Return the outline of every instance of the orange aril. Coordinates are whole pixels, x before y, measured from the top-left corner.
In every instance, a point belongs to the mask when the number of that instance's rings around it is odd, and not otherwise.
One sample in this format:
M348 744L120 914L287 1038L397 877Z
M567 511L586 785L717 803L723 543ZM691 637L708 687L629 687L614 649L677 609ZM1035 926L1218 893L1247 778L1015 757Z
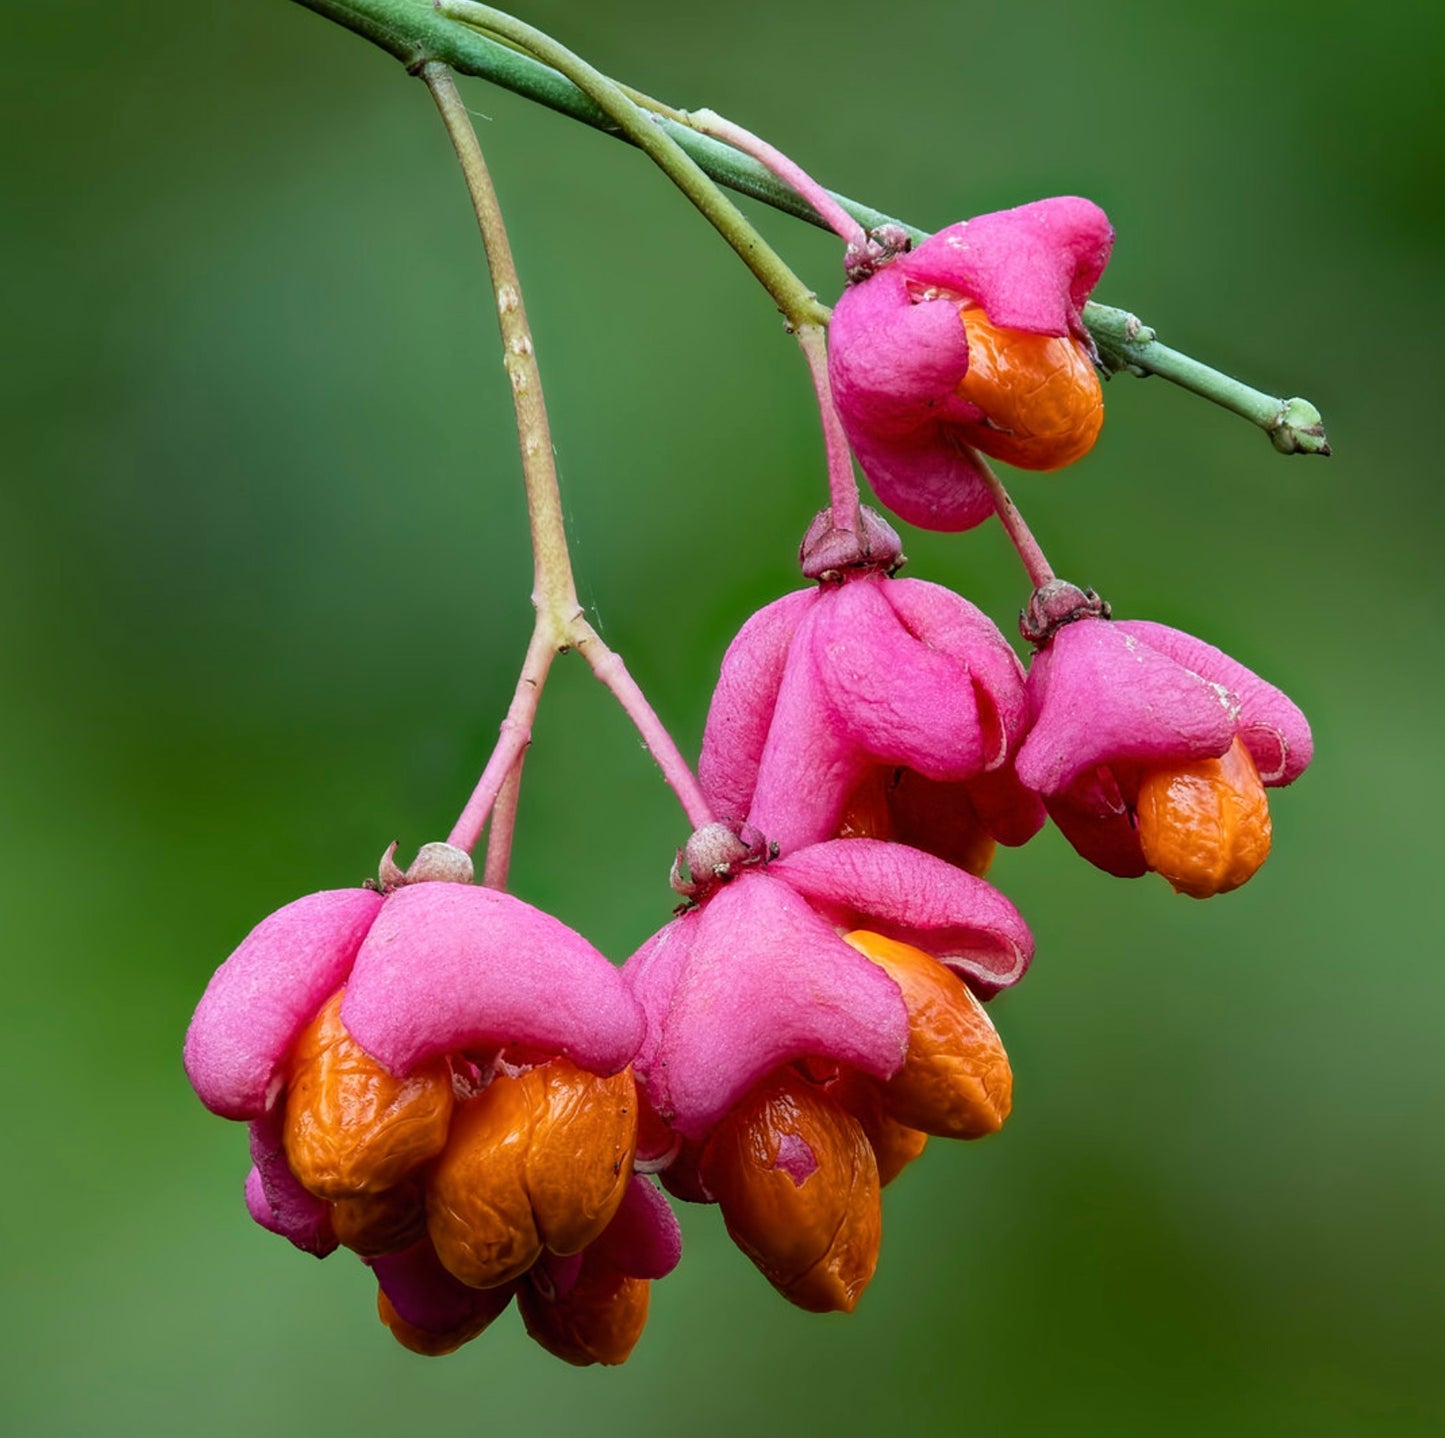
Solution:
M350 1037L339 1017L344 990L334 995L299 1035L290 1054L283 1134L288 1164L299 1181L317 1196L333 1200L386 1191L443 1148L453 1107L453 1092L446 1060L433 1059L402 1079L392 1076Z
M1270 854L1271 823L1266 792L1243 740L1237 737L1223 756L1148 772L1140 783L1136 809L1140 844L1148 867L1164 876L1177 891L1202 899L1239 887L1254 874Z
M547 1248L562 1255L577 1252L599 1235L615 1215L629 1180L636 1137L637 1103L630 1069L604 1079L558 1057L515 1078L502 1074L458 1110L447 1146L431 1168L427 1194L428 1230L444 1267L464 1283L488 1289L520 1276Z
M970 798L967 784L934 781L910 769L898 769L886 794L895 832L890 837L943 859L981 879L993 864L996 842L979 821Z
M968 370L956 389L959 396L984 411L985 421L959 426L964 440L987 454L1025 469L1046 471L1063 467L1087 453L1098 437L1103 421L1102 389L1096 373L1084 350L1072 337L1034 334L993 326L980 306L963 306L959 311L969 345Z
M706 1189L717 1199L729 1234L765 1276L789 1300L808 1311L852 1311L875 1269L881 1233L880 1184L875 1156L859 1121L796 1071L783 1068L759 1085L717 1126L704 1151L699 1172Z
M902 766L872 766L849 794L836 832L838 838L873 838L903 843L942 858L979 878L984 876L991 865L996 847L994 839L980 824L968 796L966 784L933 781Z
M418 1327L401 1318L384 1290L378 1289L378 1315L399 1342L411 1351L426 1356L442 1356L453 1352L485 1330L506 1308L512 1298L512 1289L504 1288L495 1291L495 1303L478 1302L479 1310L465 1323L444 1331L434 1331Z
M364 1194L335 1201L331 1209L332 1226L340 1243L363 1257L373 1257L402 1250L420 1239L427 1232L424 1189L419 1177L413 1176L395 1187L376 1194Z
M888 1186L906 1166L920 1156L926 1147L929 1135L898 1122L886 1111L881 1083L872 1077L855 1072L846 1072L828 1088L828 1094L859 1121L873 1150L879 1173L880 1188Z
M1012 1076L1007 1056L994 1026L982 1006L959 977L923 950L861 929L844 936L847 942L885 970L899 986L908 1012L909 1040L903 1067L879 1087L886 1112L899 1123L928 1134L959 1139L977 1138L999 1130L1011 1109Z
M617 1365L626 1361L645 1327L650 1301L650 1282L622 1274L587 1255L574 1286L560 1297L547 1298L532 1284L523 1284L518 1293L518 1307L528 1334L548 1352L577 1367L592 1364Z

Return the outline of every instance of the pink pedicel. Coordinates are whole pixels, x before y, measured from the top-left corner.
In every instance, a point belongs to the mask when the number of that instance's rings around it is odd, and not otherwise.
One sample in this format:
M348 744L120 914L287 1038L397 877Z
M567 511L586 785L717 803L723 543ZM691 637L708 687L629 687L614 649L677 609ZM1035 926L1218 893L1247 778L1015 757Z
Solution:
M1081 855L1102 869L1122 877L1136 877L1149 869L1140 843L1136 799L1142 779L1150 773L1221 757L1239 740L1246 749L1264 788L1289 785L1309 765L1313 747L1308 721L1288 696L1215 648L1177 630L1156 623L1085 617L1062 624L1046 639L1031 666L1027 685L1033 722L1016 761L1021 780L1042 795L1052 818Z
M960 316L961 304L979 305L993 326L1030 335L1072 337L1093 353L1081 311L1108 260L1114 234L1103 211L1087 199L1061 196L952 224L845 291L835 308L829 329L830 375L834 400L857 458L880 500L906 521L930 530L963 531L982 523L993 511L993 500L983 480L980 457L967 439L969 429L989 420L983 409L958 393L969 370L969 345Z

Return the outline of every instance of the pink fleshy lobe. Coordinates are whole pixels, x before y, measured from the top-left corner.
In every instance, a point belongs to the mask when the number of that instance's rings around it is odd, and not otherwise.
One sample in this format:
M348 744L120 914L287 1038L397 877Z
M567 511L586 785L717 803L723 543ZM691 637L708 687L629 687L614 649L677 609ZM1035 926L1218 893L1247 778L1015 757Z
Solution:
M969 784L967 798L981 827L1001 844L1011 847L1021 846L1037 834L1046 820L1044 806L1034 792L1023 785L1012 761L1005 767L981 776Z
M1268 787L1282 787L1291 783L1308 767L1313 755L1312 733L1305 715L1284 693L1218 649L1190 635L1152 621L1118 621L1118 627L1213 684L1224 685L1239 698L1238 731L1255 764L1262 782Z
M881 439L856 426L847 432L858 461L879 501L897 517L917 527L934 532L955 533L975 528L994 514L993 500L983 476L984 459L946 424L933 420L894 440Z
M356 955L383 902L379 894L363 889L320 892L299 899L263 920L215 972L195 1012L185 1040L184 1061L187 1074L203 1103L220 1116L241 1120L258 1118L274 1101L282 1083L281 1066L299 1031L346 980Z
M936 857L900 844L860 838L817 844L774 862L768 871L841 926L873 930L927 952L959 974L983 998L1019 982L1033 955L1033 937L1017 909L993 886Z
M634 1173L614 1219L589 1248L615 1270L627 1276L652 1280L663 1278L673 1271L681 1257L682 1241L680 1228L667 1200L651 1181Z
M323 1259L339 1246L330 1220L330 1205L304 1188L294 1176L286 1160L282 1139L282 1115L275 1111L250 1123L250 1149L253 1165L245 1184L245 1197L251 1217L262 1227L289 1240L295 1247Z
M730 648L705 735L701 768L710 775L713 794L730 796L733 817L743 817L786 852L835 836L852 790L872 767L903 767L940 782L970 782L1003 767L1026 727L1027 709L1022 667L992 621L955 593L923 581L889 579L874 573L823 587L799 618L785 649L777 629L766 630L767 668L751 658L747 627ZM764 672L767 677L749 692L747 680Z
M751 616L729 645L711 701L697 776L711 810L719 816L741 818L747 813L788 651L796 628L821 595L816 587L783 596Z
M681 983L699 936L703 910L694 907L676 918L644 942L623 966L624 981L643 1012L645 1020L644 1036L633 1060L634 1071L639 1077L660 1067L659 1052L675 994Z
M760 1079L781 1065L806 1057L828 1058L886 1079L901 1063L907 1047L907 1013L897 986L882 970L850 948L801 896L771 875L751 870L720 888L696 911L675 922L689 928L678 960L662 965L671 944L653 939L630 960L624 972L648 993L643 1005L656 1028L634 1066L650 1102L663 1121L687 1138L701 1137Z
M1017 771L1024 784L1047 797L1060 793L1095 767L1123 762L1145 766L1191 761L1223 754L1235 738L1240 698L1223 685L1210 682L1112 620L1087 618L1064 625L1035 657L1027 683L1035 721L1017 757Z
M1100 767L1077 777L1072 786L1046 800L1048 814L1081 857L1105 872L1120 878L1137 878L1149 872L1138 837L1131 800L1126 798L1114 772L1107 766Z
M845 292L836 304L829 328L829 372L834 401L858 460L882 504L906 521L931 530L955 532L975 527L992 513L992 498L983 481L976 453L959 439L952 426L980 421L982 413L955 393L967 369L967 341L956 302L914 304L896 264Z
M396 1312L403 1321L429 1333L444 1333L462 1328L484 1315L494 1315L498 1307L498 1294L493 1290L472 1288L455 1278L441 1263L430 1240L425 1237L406 1249L366 1260Z
M516 1044L564 1056L602 1076L618 1072L630 1062L643 1036L643 1015L615 968L582 937L556 919L507 894L490 889L446 882L413 883L391 894L358 952L342 1008L342 1021L355 1040L393 1074L404 1074L434 1055L475 1046Z
M1108 262L1115 234L1105 214L1093 201L1068 195L1041 200L945 227L893 265L912 285L944 290L980 303L993 324L1034 334L1085 336L1081 311Z
M1137 877L1148 871L1136 828L1134 806L1142 776L1153 769L1221 756L1238 736L1248 749L1266 786L1287 785L1303 771L1312 756L1312 740L1305 716L1284 694L1214 647L1172 628L1152 622L1084 618L1062 625L1036 656L1029 675L1028 689L1035 722L1016 760L1020 779L1043 795L1050 815L1077 852L1100 868L1119 877Z
M919 301L911 290L899 261L841 295L830 322L830 382L836 404L845 417L881 439L898 441L928 422L974 423L984 418L981 410L955 392L968 366L968 344L956 297L946 302Z
M964 441L960 428L985 418L980 410L957 393L968 369L968 344L959 313L961 301L978 303L996 327L1089 340L1080 312L1108 260L1114 234L1105 215L1092 201L1060 196L951 225L844 293L830 322L829 373L838 412L859 461L881 501L902 518L923 528L953 532L974 527L993 513L978 454Z
M531 1286L550 1302L566 1297L576 1286L582 1275L585 1260L597 1248L595 1243L574 1254L560 1256L546 1249L525 1276Z

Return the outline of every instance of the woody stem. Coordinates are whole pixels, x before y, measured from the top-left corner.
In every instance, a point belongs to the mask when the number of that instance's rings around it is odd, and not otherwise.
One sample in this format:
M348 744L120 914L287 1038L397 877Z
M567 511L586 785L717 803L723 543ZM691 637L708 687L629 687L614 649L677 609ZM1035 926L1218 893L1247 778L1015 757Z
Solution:
M1028 575L1035 591L1056 579L1056 575L1002 482L983 458L978 455L977 460L981 474L991 494L996 512Z
M489 846L486 875L505 875L521 758L528 743L540 693L555 655L578 647L634 723L695 828L710 821L711 813L685 760L618 657L601 641L583 615L573 577L544 393L517 272L496 193L471 121L446 66L430 61L419 69L445 124L462 169L482 237L497 307L506 368L511 384L533 550L535 626L514 697L496 747L448 841L470 851L510 775L515 774L495 844Z

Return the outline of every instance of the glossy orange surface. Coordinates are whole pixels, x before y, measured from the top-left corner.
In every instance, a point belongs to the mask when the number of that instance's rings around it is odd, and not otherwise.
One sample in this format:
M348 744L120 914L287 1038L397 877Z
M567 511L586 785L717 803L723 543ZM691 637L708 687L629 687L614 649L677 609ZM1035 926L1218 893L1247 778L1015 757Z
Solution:
M923 1154L929 1135L899 1122L888 1113L884 1102L881 1083L870 1076L852 1072L841 1076L828 1089L828 1094L859 1121L874 1152L881 1187L886 1187L912 1162Z
M447 1146L430 1171L427 1197L428 1229L442 1263L462 1282L490 1288L519 1276L539 1257L544 1246L560 1254L574 1254L598 1236L615 1214L630 1175L636 1137L637 1103L630 1070L602 1079L560 1057L513 1078L502 1074L458 1110Z
M1091 362L1074 338L1032 334L993 326L980 306L964 306L960 311L969 346L968 371L956 390L959 396L982 409L986 421L959 427L964 440L986 454L1027 470L1048 471L1063 467L1084 455L1095 443L1103 422L1102 387Z
M444 1058L428 1062L403 1079L392 1076L350 1037L339 1018L344 989L333 996L299 1036L290 1055L283 1134L288 1163L300 1182L319 1197L333 1200L387 1191L445 1145L453 1104L451 1078Z
M331 1208L332 1227L340 1243L363 1257L372 1257L406 1248L426 1233L425 1192L421 1180L414 1175L391 1189L375 1194L365 1194L336 1201Z
M962 1139L977 1138L999 1130L1011 1109L1011 1067L999 1036L983 1007L957 975L922 950L861 929L845 936L847 941L886 971L899 986L909 1015L909 1044L903 1067L879 1088L887 1114L900 1123L932 1135Z
M1141 783L1136 807L1139 838L1148 867L1164 876L1177 891L1201 899L1239 887L1261 867L1271 850L1271 824L1267 795L1254 763L1239 737L1222 757L1150 772Z
M481 1311L465 1324L440 1332L420 1328L401 1318L384 1291L378 1289L377 1307L380 1319L390 1330L397 1341L412 1352L425 1356L443 1356L453 1352L482 1333L505 1309L512 1299L512 1289L505 1288L496 1290L495 1304L481 1304Z
M579 1367L592 1364L617 1365L626 1361L644 1330L648 1316L651 1284L646 1280L623 1275L586 1257L576 1283L566 1294L550 1300L530 1284L522 1285L518 1293L519 1310L529 1335L551 1354Z
M730 1235L770 1282L789 1300L808 1311L852 1311L875 1270L881 1233L880 1183L873 1151L859 1121L795 1071L784 1068L759 1085L717 1127L704 1152L699 1170L704 1184L717 1200Z

